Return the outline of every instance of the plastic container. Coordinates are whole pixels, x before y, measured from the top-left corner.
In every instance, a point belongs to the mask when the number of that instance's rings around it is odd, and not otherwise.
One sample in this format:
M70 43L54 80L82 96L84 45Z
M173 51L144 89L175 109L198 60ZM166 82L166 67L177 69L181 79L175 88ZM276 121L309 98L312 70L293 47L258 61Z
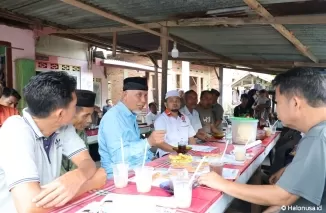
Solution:
M249 118L233 117L235 118L231 118L232 124L232 139L233 143L240 144L246 144L249 139L249 143L252 142L256 141L257 130L258 120L256 119Z

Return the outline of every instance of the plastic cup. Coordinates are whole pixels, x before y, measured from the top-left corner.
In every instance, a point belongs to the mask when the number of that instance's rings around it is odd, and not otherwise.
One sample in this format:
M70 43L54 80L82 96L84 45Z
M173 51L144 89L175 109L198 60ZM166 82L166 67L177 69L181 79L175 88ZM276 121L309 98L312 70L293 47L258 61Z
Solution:
M276 125L274 125L271 129L272 134L275 134L277 129Z
M181 169L169 168L168 173L169 173L170 185L170 189L173 189L173 181L176 179L184 179L182 178L186 179L189 178L189 175L187 170L185 169Z
M146 193L150 191L151 191L152 183L152 177L154 169L153 167L149 167L145 166L143 167L139 167L134 169L135 173L136 183L137 191L140 193Z
M211 172L214 172L220 175L221 177L223 173L223 168L225 164L224 162L217 160L209 163L209 167Z
M245 146L236 146L234 150L235 160L238 161L245 161L246 159L246 150Z
M114 183L116 188L123 188L127 186L128 184L128 174L129 166L130 165L121 163L119 164L114 164L113 167L113 171Z
M189 184L189 178L178 178L173 180L174 193L174 197L176 201L176 204L178 208L188 208L191 206L192 198L192 184Z

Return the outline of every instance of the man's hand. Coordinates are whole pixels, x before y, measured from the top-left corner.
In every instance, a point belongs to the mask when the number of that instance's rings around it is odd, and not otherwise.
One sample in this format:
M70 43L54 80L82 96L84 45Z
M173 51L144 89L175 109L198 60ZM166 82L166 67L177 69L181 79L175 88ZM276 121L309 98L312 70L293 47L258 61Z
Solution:
M201 140L206 142L206 140L207 142L209 138L205 131L204 131L200 129L200 131L199 129L196 135L197 138Z
M285 167L279 170L275 173L269 178L269 183L271 184L275 184L279 179L281 177L285 170Z
M163 143L164 143L164 139L166 132L162 130L158 130L160 131L153 131L149 137L148 139L148 143L152 146L157 146Z
M198 183L201 185L205 185L211 188L215 189L220 190L220 187L226 180L222 177L216 173L215 172L211 172L201 175L198 179Z
M82 180L78 175L77 169L73 171L69 172L50 183L43 186L41 186L42 190L32 201L35 203L37 207L49 208L54 207L59 207L64 205L69 201L77 194L81 187L85 182L87 180Z

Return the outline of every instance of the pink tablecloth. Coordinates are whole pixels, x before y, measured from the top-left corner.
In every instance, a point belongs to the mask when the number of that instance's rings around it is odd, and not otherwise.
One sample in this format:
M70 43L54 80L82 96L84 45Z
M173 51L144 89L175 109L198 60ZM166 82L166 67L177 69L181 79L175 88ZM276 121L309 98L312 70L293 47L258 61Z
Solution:
M99 201L105 197L108 192L112 192L122 194L131 194L135 195L139 194L134 183L129 183L127 187L122 189L116 189L112 180L108 180L106 185L100 190L86 193L80 197L75 201L70 202L66 206L56 210L52 213L73 213L77 211L88 204L94 201ZM191 207L187 209L180 209L176 212L183 213L203 213L223 194L219 191L215 190L205 187L201 186L193 189L193 195ZM277 135L273 135L263 141L263 145L256 146L248 150L254 156L252 159L248 159L244 164L240 166L232 165L226 165L225 168L230 168L239 169L241 174L265 149L266 145L272 142ZM165 168L169 167L170 163L167 156L151 162L147 165L157 168ZM145 193L145 195L158 196L172 196L166 192L158 187L152 187L152 189L149 193ZM214 146L219 148L219 150L224 150L225 144L226 143L208 142L202 145L210 146ZM227 153L233 149L233 145L228 145Z

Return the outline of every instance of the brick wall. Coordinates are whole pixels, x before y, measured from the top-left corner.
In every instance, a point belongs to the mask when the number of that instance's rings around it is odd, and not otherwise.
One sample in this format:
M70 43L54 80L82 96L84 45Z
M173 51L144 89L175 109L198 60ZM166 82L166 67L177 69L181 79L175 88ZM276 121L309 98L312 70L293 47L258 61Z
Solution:
M141 71L125 69L121 68L107 67L108 79L110 83L109 88L108 96L112 99L113 103L117 103L120 99L122 94L122 89L123 79L127 77L133 77L140 76L145 77L145 72ZM213 88L218 89L219 82L215 73L214 67L210 67L206 66L190 64L190 76L197 80L197 84L190 85L190 89L192 89L200 93L202 89L204 90ZM181 61L171 61L169 66L173 68L169 70L169 73L171 82L168 82L170 88L177 89L177 74L182 82L182 72ZM153 66L152 62L148 58L144 57L140 57L130 57L123 59L126 61L133 62L149 66ZM148 102L152 102L154 90L153 89L154 84L153 81L155 78L155 72L150 72L148 82L149 89ZM160 97L160 91L162 80L160 72L158 78L159 95Z

